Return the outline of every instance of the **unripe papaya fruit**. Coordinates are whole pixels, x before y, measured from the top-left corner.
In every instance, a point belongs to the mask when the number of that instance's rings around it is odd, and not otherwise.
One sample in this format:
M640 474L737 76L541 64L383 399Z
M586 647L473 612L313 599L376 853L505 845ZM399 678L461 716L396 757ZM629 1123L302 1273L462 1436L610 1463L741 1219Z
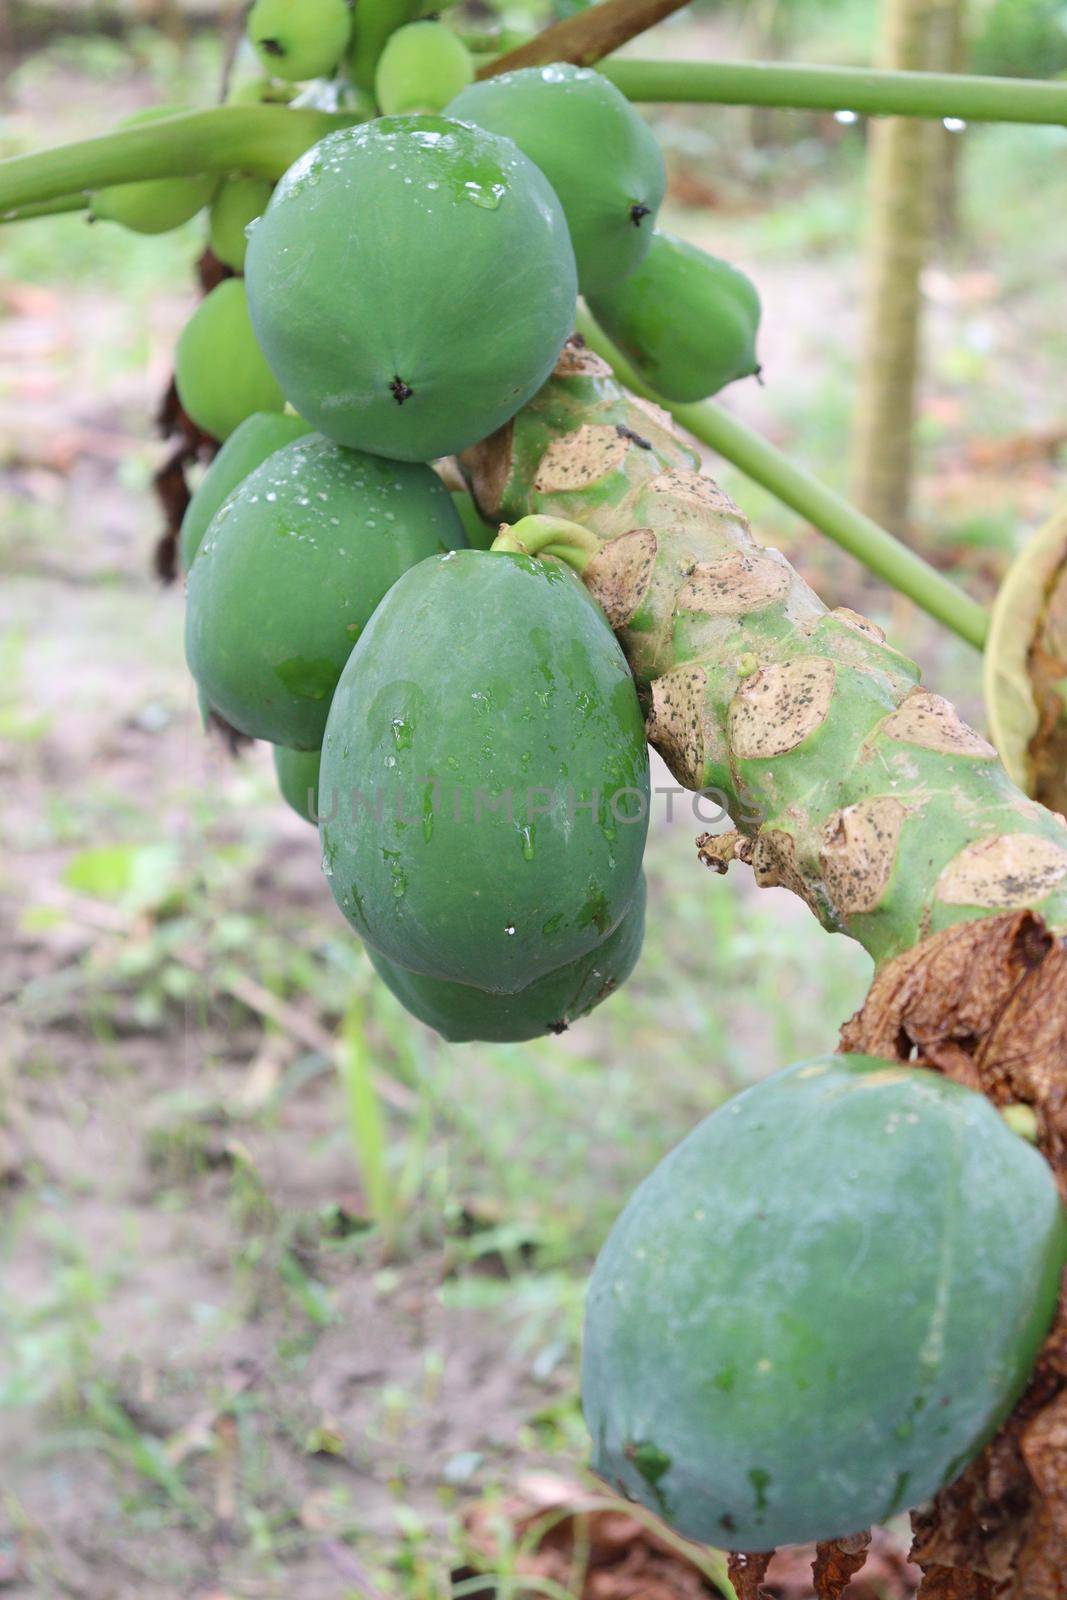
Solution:
M302 419L279 412L257 413L246 418L225 441L190 500L181 525L179 544L179 558L183 571L188 572L208 526L223 503L244 479L276 450L311 431Z
M312 750L321 744L332 692L353 644L386 591L408 567L433 553L466 543L448 492L430 468L390 462L348 450L318 436L285 445L242 481L212 521L189 573L185 652L193 675L213 706L237 731L297 750Z
M146 180L104 187L90 195L89 214L95 220L112 221L132 231L151 235L169 231L189 220L210 202L218 181L214 173L189 177ZM187 108L178 106L164 105L139 110L122 119L117 126L125 128L176 115Z
M450 983L410 972L367 946L368 957L381 979L407 1010L450 1042L519 1042L562 1032L614 993L629 977L639 958L644 932L646 891L642 873L634 899L615 930L602 943L577 960L546 975L518 993L500 994L462 984Z
M457 452L493 431L515 413L546 379L572 326L576 291L573 255L559 204L541 172L509 142L476 128L434 117L386 118L330 134L289 169L251 233L246 270L253 324L274 372L297 411L337 441L403 460L428 460Z
M226 104L287 104L292 101L297 92L293 86L268 77L254 77L240 80L232 85L226 95Z
M298 751L275 744L273 751L275 771L281 795L294 812L304 820L316 825L318 818L318 791L320 750Z
M605 290L636 268L647 251L665 188L665 170L659 146L647 125L615 86L595 71L564 64L525 68L471 84L449 103L447 114L509 138L542 170L559 197L569 227L577 263L579 287L585 295Z
M209 219L209 244L216 257L236 272L242 270L247 249L247 227L265 211L274 186L269 180L253 177L239 176L227 180L221 185L212 200Z
M421 563L395 584L358 641L335 693L323 746L321 837L330 887L341 909L364 939L392 961L427 976L509 994L589 952L617 926L635 892L647 826L648 766L642 715L624 657L598 608L568 568L518 555L467 550Z
M232 277L217 285L201 302L180 333L175 352L175 382L180 403L195 425L216 439L225 439L248 417L256 412L282 412L286 399L260 348L250 320L244 280Z
M711 395L737 379L760 372L755 347L761 312L758 291L744 273L693 245L657 229L646 258L629 277L589 297L589 307L597 321L652 388L669 400L688 403Z
M1067 1225L1050 1169L983 1097L931 1072L846 1054L794 1066L738 1096L696 1128L644 1181L615 1224L594 1271L587 1304L582 1397L598 1471L692 1539L747 1551L853 1534L922 1502L961 1473L999 1426L1024 1388L1054 1313L1067 1249Z
M334 71L346 51L352 24L352 12L347 0L255 0L247 18L246 32L264 68L274 76L290 81L304 80L326 75Z
M474 66L470 51L452 29L439 21L418 21L397 29L388 39L378 61L375 76L375 93L381 111L388 115L425 111L438 112L474 78Z

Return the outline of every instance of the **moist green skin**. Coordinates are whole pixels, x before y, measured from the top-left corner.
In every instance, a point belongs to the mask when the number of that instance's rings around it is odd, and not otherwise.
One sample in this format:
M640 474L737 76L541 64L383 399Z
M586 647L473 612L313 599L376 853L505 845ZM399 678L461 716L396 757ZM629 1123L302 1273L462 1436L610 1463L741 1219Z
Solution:
M276 450L312 431L302 419L281 413L255 413L243 421L224 443L192 497L182 522L179 543L179 557L183 571L188 572L208 526L223 503L244 478Z
M633 971L641 952L645 921L646 885L642 872L634 898L616 929L604 942L574 962L547 975L515 994L496 994L464 984L448 983L411 972L367 947L367 953L378 975L407 1010L450 1042L519 1042L562 1032L617 991Z
M1067 1247L1067 1227L1050 1169L1039 1154L1010 1131L988 1100L936 1074L856 1056L834 1056L795 1066L737 1097L702 1124L654 1170L621 1214L597 1262L587 1304L582 1385L597 1470L691 1538L751 1551L853 1534L923 1501L954 1478L990 1438L1022 1392L1054 1313Z
M243 481L213 519L189 573L185 652L192 674L214 708L240 732L297 750L314 750L321 744L333 689L352 648L379 601L403 571L434 553L466 544L448 492L429 467L380 460L316 437L284 445Z
M273 749L274 766L281 795L294 812L304 820L317 826L320 753L318 749L307 751L298 751L275 745Z
M252 330L244 281L235 277L218 284L196 309L179 336L175 353L175 384L182 407L197 426L216 439L225 439L253 412L282 412L286 398L271 372Z
M192 218L210 202L219 180L213 173L200 176L140 181L110 186L97 191L90 196L89 213L94 220L114 222L134 232L150 235L171 231ZM164 105L141 109L120 120L117 128L131 127L178 114L187 107Z
M343 913L371 946L413 972L510 994L592 950L617 925L634 896L647 826L648 762L640 706L624 659L600 612L572 573L555 563L495 552L464 551L422 563L397 582L366 628L338 683L324 739L321 775L323 857L330 887Z
M589 298L590 311L613 341L632 361L647 383L670 401L689 402L710 396L737 379L757 373L756 340L760 316L760 300L754 284L739 270L693 245L657 230L644 260L630 276Z
M603 291L634 270L645 256L666 185L662 153L648 126L614 85L594 71L559 62L550 66L524 68L469 85L449 103L447 114L510 138L544 173L558 195L566 217L576 257L580 291L586 295Z
M559 203L541 172L507 140L439 117L386 118L330 134L289 169L251 235L245 267L253 322L267 358L293 407L323 432L341 442L399 459L424 461L453 453L496 430L542 385L572 325L577 294L573 254Z

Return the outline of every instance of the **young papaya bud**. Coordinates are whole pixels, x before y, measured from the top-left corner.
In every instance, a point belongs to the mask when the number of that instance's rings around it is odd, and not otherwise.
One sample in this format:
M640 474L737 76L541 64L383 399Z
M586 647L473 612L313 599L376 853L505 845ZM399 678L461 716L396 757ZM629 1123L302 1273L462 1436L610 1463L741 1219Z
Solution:
M375 78L376 99L381 110L386 115L417 111L439 111L474 78L474 64L468 48L450 27L438 21L419 21L404 26L390 36L378 61Z
M290 81L301 81L333 73L345 52L351 30L352 12L346 0L255 0L247 19L246 32L263 66L271 75Z

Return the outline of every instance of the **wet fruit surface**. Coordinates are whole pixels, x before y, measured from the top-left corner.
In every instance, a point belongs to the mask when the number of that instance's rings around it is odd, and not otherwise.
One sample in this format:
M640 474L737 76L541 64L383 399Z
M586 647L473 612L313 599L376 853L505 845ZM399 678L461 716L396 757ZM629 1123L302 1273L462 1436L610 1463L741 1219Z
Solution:
M662 155L650 129L614 85L594 71L559 63L550 66L525 68L472 84L450 103L447 113L512 139L544 173L560 198L571 234L582 292L588 294L613 285L637 267L647 251L666 182Z
M252 229L246 267L253 322L272 369L296 410L336 440L399 459L426 460L452 453L485 437L516 412L546 379L573 322L576 286L573 254L559 203L541 172L506 139L438 117L386 118L327 136L284 176L265 214Z
M321 792L323 857L333 896L359 933L390 959L429 976L504 992L516 991L593 949L615 928L635 894L647 826L648 762L641 711L623 655L598 609L570 571L555 564L492 552L463 551L423 563L404 576L379 608L350 657L334 698L323 748Z
M276 450L311 431L301 419L281 413L257 413L245 419L224 443L192 497L182 522L179 549L182 570L188 571L209 524L223 503L244 478Z
M349 653L380 599L403 572L432 553L466 543L448 492L428 467L384 461L315 437L279 449L244 480L211 523L189 574L185 651L192 673L216 710L239 732L303 751L319 747L333 690Z
M415 974L367 947L369 958L381 978L407 1010L452 1042L482 1041L518 1042L561 1032L612 995L627 980L640 955L644 931L646 892L643 873L633 900L616 929L599 946L565 967L551 972L517 993L503 994Z
M645 1181L617 1222L597 1262L588 1300L583 1366L583 1399L597 1470L692 1538L743 1551L851 1534L923 1501L962 1470L1007 1414L1024 1386L1055 1309L1065 1250L1065 1220L1050 1170L1039 1154L1013 1133L986 1099L937 1075L856 1056L837 1056L795 1066L738 1096L697 1128Z

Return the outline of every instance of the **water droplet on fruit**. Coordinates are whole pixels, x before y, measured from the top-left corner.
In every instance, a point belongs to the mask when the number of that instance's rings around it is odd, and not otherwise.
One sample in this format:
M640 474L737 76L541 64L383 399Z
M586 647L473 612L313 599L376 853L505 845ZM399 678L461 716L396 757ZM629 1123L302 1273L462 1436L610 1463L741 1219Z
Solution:
M410 748L413 740L414 727L411 723L402 717L394 717L391 723L395 744L398 750Z
M505 934L509 936L514 936L516 932L515 924L508 924L504 930Z
M528 861L533 859L535 854L534 837L534 830L532 824L526 824L519 829L522 842L522 851L524 859Z
M333 877L333 868L332 863L328 854L324 852L321 862L321 870L324 876L329 877Z

